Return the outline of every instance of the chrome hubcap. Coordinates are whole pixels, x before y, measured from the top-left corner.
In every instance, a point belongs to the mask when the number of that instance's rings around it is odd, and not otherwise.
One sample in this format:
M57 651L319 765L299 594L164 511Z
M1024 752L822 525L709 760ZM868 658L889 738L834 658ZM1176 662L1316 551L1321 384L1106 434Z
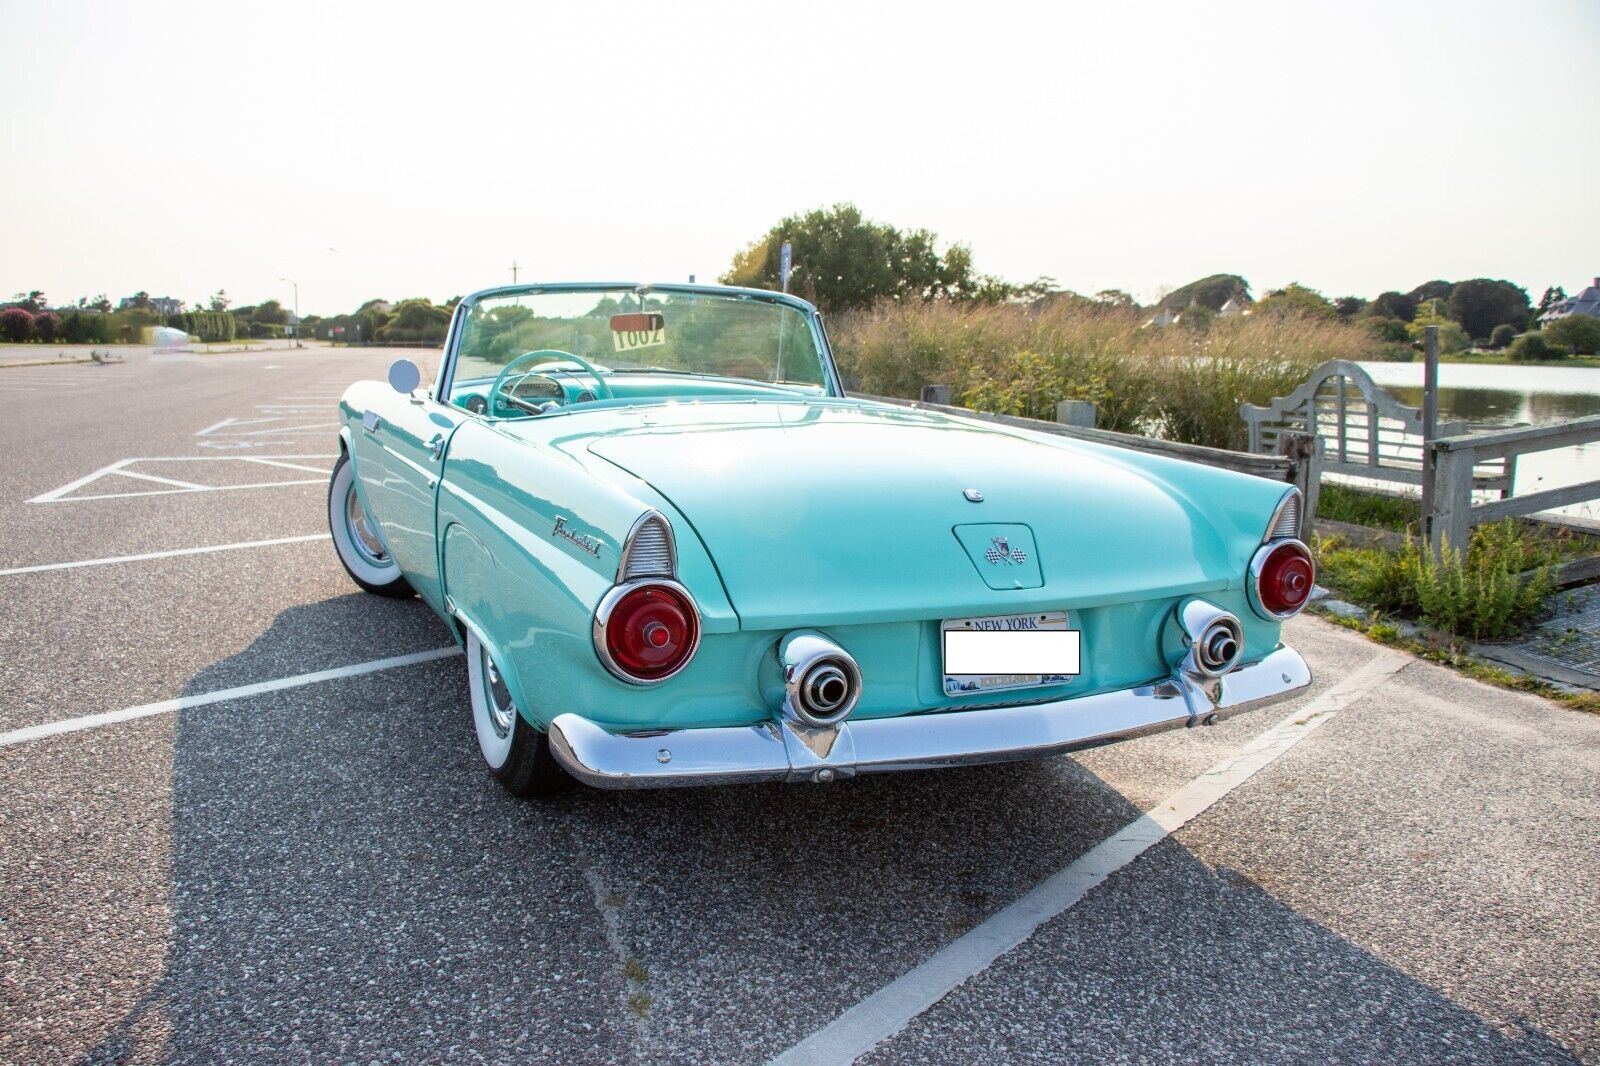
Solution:
M508 689L492 659L485 650L482 654L483 673L485 680L485 694L488 706L490 723L497 736L503 739L509 735L515 720L516 709Z
M388 561L388 555L385 547L372 525L352 483L347 493L346 504L346 522L354 547L366 562L375 566L384 566Z

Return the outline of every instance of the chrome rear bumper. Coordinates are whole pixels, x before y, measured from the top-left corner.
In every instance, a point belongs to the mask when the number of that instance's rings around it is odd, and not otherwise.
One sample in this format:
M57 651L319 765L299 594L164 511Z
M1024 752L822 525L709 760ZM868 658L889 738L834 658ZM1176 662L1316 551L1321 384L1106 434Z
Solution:
M1157 684L1045 703L850 721L824 730L781 719L759 725L616 734L577 714L561 714L552 721L548 735L554 756L574 777L592 786L615 789L690 786L767 781L829 781L859 773L897 771L1028 759L1096 746L1162 730L1209 722L1292 696L1310 684L1310 668L1294 649L1281 645L1265 659L1208 682L1182 671Z

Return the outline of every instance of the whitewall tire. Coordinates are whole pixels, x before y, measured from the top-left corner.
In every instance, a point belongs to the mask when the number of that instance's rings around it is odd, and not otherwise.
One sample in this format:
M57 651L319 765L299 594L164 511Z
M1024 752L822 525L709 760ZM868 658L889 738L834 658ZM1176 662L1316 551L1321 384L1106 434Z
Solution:
M355 582L367 591L384 596L405 597L412 595L412 590L385 545L377 524L367 512L356 491L353 465L347 452L342 452L331 474L328 497L328 520L333 543L340 561Z
M472 717L479 749L491 774L511 793L520 797L548 797L567 791L576 784L551 755L547 736L532 726L517 709L509 688L491 654L470 628L464 627Z

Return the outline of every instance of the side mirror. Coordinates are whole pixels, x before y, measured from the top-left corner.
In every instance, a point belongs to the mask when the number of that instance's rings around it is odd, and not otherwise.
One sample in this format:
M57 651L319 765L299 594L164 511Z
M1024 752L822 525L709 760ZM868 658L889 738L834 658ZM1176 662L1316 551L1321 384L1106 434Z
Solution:
M407 359L399 359L392 364L388 372L388 382L396 391L408 396L418 388L421 380L421 373L416 364Z

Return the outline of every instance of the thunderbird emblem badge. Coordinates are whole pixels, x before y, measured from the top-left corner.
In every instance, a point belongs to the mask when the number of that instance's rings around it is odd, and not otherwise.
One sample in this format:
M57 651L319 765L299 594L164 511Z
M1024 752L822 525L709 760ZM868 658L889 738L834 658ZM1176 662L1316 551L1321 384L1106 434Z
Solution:
M1007 563L1012 564L1021 564L1026 562L1027 556L1023 549L1010 547L1008 538L1002 536L993 538L990 546L985 552L985 558L991 564Z

